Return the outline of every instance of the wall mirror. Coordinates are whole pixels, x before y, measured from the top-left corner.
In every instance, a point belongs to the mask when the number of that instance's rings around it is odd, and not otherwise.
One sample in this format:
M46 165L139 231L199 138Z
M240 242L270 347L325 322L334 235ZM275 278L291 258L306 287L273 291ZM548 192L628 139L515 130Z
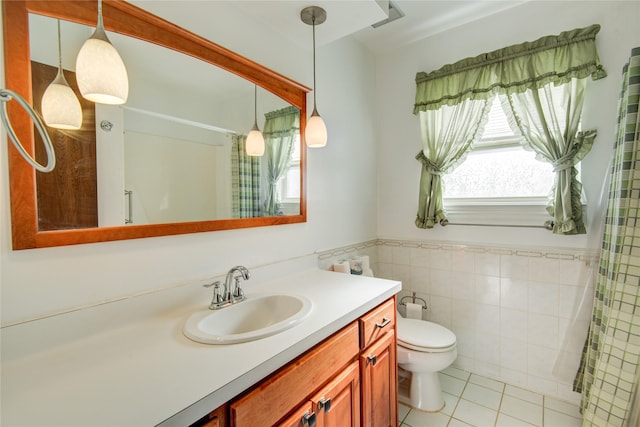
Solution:
M13 249L23 249L302 222L306 220L305 151L300 137L306 118L306 87L124 1L104 1L103 14L108 35L125 62L129 75L130 91L127 103L122 106L97 105L81 99L84 119L80 131L49 130L56 148L57 166L49 175L34 171L10 147L9 156ZM81 1L3 1L6 85L29 99L37 109L43 92L58 70L57 23L60 19L63 69L72 88L75 84L75 55L93 30L97 16L97 2ZM267 137L266 155L250 163L244 157L241 143L253 124L255 108L261 130L267 121L288 117L286 166L282 164L282 137ZM8 111L16 133L37 159L42 146L30 120L11 104ZM274 183L273 170L277 156L268 154L270 144L280 157L279 178Z

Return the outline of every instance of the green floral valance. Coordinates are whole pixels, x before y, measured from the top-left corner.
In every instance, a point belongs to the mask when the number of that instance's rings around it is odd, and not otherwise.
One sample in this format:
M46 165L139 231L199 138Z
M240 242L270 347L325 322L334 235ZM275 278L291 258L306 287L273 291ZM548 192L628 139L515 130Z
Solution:
M566 83L573 78L585 78L591 75L594 80L605 77L606 73L599 61L595 43L595 38L601 27L597 24L589 27L564 32L556 36L547 36L534 41L511 46L450 64L430 73L419 72L416 76L417 89L413 114L423 111L437 109L444 105L454 105L465 99L487 99L497 92L502 93L524 92L528 89L537 89L551 82L558 84Z
M299 111L296 107L290 106L281 109L269 112L265 114L265 128L263 134L265 138L270 137L274 138L289 134L295 131L298 131L300 127L300 116Z

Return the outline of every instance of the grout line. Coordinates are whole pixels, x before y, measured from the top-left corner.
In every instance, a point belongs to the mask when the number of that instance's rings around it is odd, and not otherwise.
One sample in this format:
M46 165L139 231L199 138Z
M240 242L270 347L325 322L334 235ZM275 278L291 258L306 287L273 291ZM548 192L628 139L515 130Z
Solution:
M460 393L460 396L456 396L456 402L450 414L442 414L449 418L447 426L454 420L469 424L453 416L463 398L463 395L470 383L476 386L489 390L494 391L501 394L500 398L500 402L496 410L477 402L470 402L496 412L496 419L492 427L497 427L499 418L501 414L507 415L527 424L531 425L530 421L523 419L521 415L510 415L502 412L502 407L506 392L507 383L503 381L494 379L483 375L477 374L476 375L502 384L502 392L471 381L472 376L471 372L460 370L468 374L467 379L463 380L462 379L444 372L439 372L439 374L444 375L456 380L460 381L464 381L464 385ZM509 397L528 404L540 407L542 411L542 418L540 427L544 427L545 423L545 418L546 398L555 398L543 395L544 394L526 389L522 389L542 396L542 404L534 403L524 399L519 398L518 396L508 395ZM403 424L405 420L414 408L407 405L409 410L400 424ZM548 409L570 417L572 416L561 411L557 411ZM579 418L572 417L579 420Z
M500 418L500 414L501 414L503 400L505 395L506 387L506 383L504 383L503 390L503 391L500 398L500 402L498 406L496 419L495 422L494 427L497 427L498 419Z

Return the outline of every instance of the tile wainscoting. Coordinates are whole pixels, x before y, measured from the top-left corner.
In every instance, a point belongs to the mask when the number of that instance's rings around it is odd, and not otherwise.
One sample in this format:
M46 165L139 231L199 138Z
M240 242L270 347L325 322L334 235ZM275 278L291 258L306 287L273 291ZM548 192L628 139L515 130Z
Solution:
M587 264L593 260L595 253L578 249L535 249L520 247L502 247L377 239L363 243L319 253L319 267L329 269L333 262L369 254L375 276L402 281L403 289L399 297L415 293L428 302L428 309L422 317L450 328L458 337L458 357L454 366L467 371L574 403L579 401L579 395L573 392L570 381L557 379L551 372L576 307L583 295ZM579 361L579 352L575 356Z

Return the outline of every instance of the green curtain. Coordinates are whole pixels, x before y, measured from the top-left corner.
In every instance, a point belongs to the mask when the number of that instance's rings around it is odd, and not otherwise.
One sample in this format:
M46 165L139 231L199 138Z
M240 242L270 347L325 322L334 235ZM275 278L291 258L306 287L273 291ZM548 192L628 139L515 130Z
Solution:
M419 208L416 223L417 227L430 228L435 222L447 220L442 206L440 178L433 178L434 173L425 173L425 169L442 174L450 170L461 160L472 145L474 140L482 135L481 127L485 118L480 114L471 114L466 106L460 110L461 115L451 114L451 122L423 118L424 113L475 101L484 106L496 94L519 94L525 92L536 92L551 83L555 85L570 84L575 79L584 79L589 76L595 79L607 76L599 61L595 44L595 38L600 29L599 24L564 32L556 36L547 36L534 41L508 47L450 64L430 73L419 72L416 76L416 91L414 114L419 115L422 134L423 150L416 158L423 163L420 185ZM560 219L557 230L563 233L572 233L571 222L581 224L581 205L570 202L571 194L580 193L579 184L575 178L573 169L566 166L587 153L595 133L568 137L561 143L554 163L562 171L557 190L563 197L550 208ZM450 165L445 162L440 165L431 158L427 144L446 145L450 143L445 140L435 141L430 135L454 135L454 130L430 128L437 125L450 127L461 127L465 140L456 140ZM579 116L581 105L579 109L572 106L566 108ZM478 126L477 132L470 131L468 126ZM574 151L575 155L571 160L564 158ZM571 120L570 124L573 128L578 123ZM482 111L481 107L472 111ZM582 228L574 232L583 232ZM472 123L464 121L471 119Z
M277 183L287 171L291 160L291 156L294 150L294 143L300 129L300 114L297 108L291 106L265 114L265 122L263 135L265 140L265 147L267 163L267 189L264 210L266 216L273 216L281 214L279 196L277 192Z
M581 196L582 186L577 177L578 173L575 167L590 151L597 132L593 130L579 133L580 122L587 79L571 79L568 83L557 85L551 82L537 89L529 89L523 92L511 93L503 98L503 107L514 133L521 135L524 147L535 151L537 159L553 165L556 176L547 207L548 212L555 218L553 232L557 234L586 234L586 229L583 221Z
M583 426L635 426L637 421L631 421L632 401L639 380L640 370L640 158L640 116L638 112L640 93L640 48L634 48L628 65L624 67L616 138L603 241L601 246L598 278L596 284L593 313L588 336L578 373L574 382L574 389L582 394L581 410L583 415Z
M231 163L232 185L232 212L233 218L249 218L262 216L260 200L260 194L261 190L260 185L260 157L250 156L246 155L246 135L232 135Z
M422 163L418 211L415 223L418 228L432 228L437 223L446 223L446 213L443 203L443 190L442 175L452 170L463 161L472 146L482 135L488 116L491 104L490 100L474 100L468 99L451 106L445 105L436 110L419 111L423 148L415 158Z

